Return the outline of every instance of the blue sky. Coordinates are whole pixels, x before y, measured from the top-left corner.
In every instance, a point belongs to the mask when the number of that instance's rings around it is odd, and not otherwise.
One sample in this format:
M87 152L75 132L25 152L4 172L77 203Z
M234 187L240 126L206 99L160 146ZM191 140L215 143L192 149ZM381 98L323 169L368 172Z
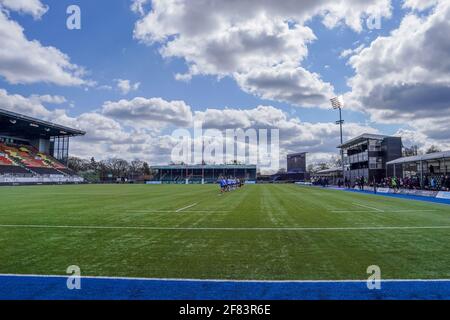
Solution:
M36 14L29 8L16 9L8 5L8 0L0 0L0 6L7 11L7 21L17 23L23 28L27 41L38 41L43 48L53 47L66 56L69 62L85 69L86 73L80 77L68 69L63 71L86 82L80 85L65 84L35 75L37 80L10 79L2 70L10 67L0 59L0 88L6 91L6 99L18 94L22 98L47 95L64 97L64 103L53 103L42 100L37 103L50 112L42 116L76 125L81 115L95 113L117 123L122 133L131 135L146 132L153 139L160 139L181 122L166 121L166 125L158 127L159 137L151 127L159 118L148 118L148 123L135 126L130 120L107 114L103 109L106 102L128 102L124 108L133 107L133 99L137 97L146 99L159 98L169 103L175 100L184 102L194 117L208 109L222 110L226 108L236 111L236 118L242 110L254 110L259 106L269 106L285 114L285 126L307 124L307 128L297 128L296 132L287 133L285 151L309 150L322 155L334 153L325 141L301 144L302 134L313 128L319 135L325 132L334 138L335 129L319 126L335 122L337 114L325 106L333 95L344 95L350 106L344 110L344 119L350 124L347 132L349 136L366 130L388 134L406 134L405 141L423 145L434 137L426 131L427 124L407 121L416 118L415 106L390 98L398 83L420 85L425 81L408 75L403 79L392 80L396 74L400 75L405 68L385 72L386 85L381 85L371 78L366 98L364 78L367 74L375 74L391 63L389 55L377 55L376 50L382 50L395 45L396 38L391 33L409 31L400 25L409 16L422 17L423 21L414 25L417 31L426 33L425 21L438 21L438 14L445 15L447 8L445 1L427 0L426 7L414 0L369 0L366 8L363 1L343 0L339 8L330 1L322 1L323 7L315 7L309 4L293 13L288 1L280 1L279 7L265 7L247 0L245 5L254 5L255 15L247 12L239 19L226 4L213 14L204 9L204 15L198 16L198 23L203 29L198 33L192 25L192 14L198 11L184 8L180 16L172 17L161 9L163 1L143 1L142 12L132 11L131 4L140 0L86 0L80 1L52 0L30 0L49 9L43 14ZM239 52L229 60L234 63L226 68L209 55L208 50L228 37L242 37L240 46L245 46L248 39L261 46L268 46L273 40L271 32L281 32L276 35L282 53L292 49L292 55L277 59L277 54L258 65L258 50L247 46L244 52L255 52L256 66L250 55L240 62ZM77 4L81 10L81 30L66 29L67 6ZM299 25L310 30L316 39L311 41L302 38L302 33L294 34L307 50L307 54L293 42L289 33ZM375 6L380 13L381 29L369 30L365 22ZM273 24L273 30L248 30L247 20ZM118 86L118 79L127 80L130 85L140 84L124 93ZM275 78L254 79L254 72L277 73ZM220 29L226 22L240 31L221 38L228 29ZM299 94L303 89L316 98L310 100L296 97L297 85ZM225 54L235 55L231 42L227 48L217 47ZM140 34L136 36L137 23L145 20L152 21L140 29ZM413 26L410 35L402 35L406 45L413 40ZM5 107L23 111L24 106L4 103ZM294 90L280 88L281 84L293 81ZM189 80L177 80L175 75L190 73ZM341 57L342 51L360 47L360 50ZM290 24L288 32L279 29L288 19ZM376 48L372 44L383 37L387 40ZM244 115L260 119L259 113L253 111ZM172 52L164 54L160 49L172 46ZM289 81L280 78L287 72L292 72ZM298 147L290 140L298 133ZM418 58L408 67L413 68L422 60ZM421 141L412 140L418 129ZM408 112L408 117L396 114L400 110ZM305 75L308 79L295 82L300 75ZM355 27L355 13L361 25ZM326 18L335 19L337 23L327 23ZM15 64L25 70L21 60ZM150 20L162 13L164 18ZM355 82L350 86L347 81L353 78ZM441 6L444 10L436 11L435 6ZM371 67L370 57L377 62ZM57 109L62 111L56 115L51 112ZM30 61L40 57L29 55ZM190 72L190 65L198 71ZM275 87L261 87L262 83ZM449 86L444 80L444 91ZM153 104L148 111L155 112ZM446 145L448 141L440 139L442 144ZM170 0L165 4L175 6ZM106 141L112 145L121 143ZM260 120L250 119L253 124ZM118 150L111 146L108 151ZM213 18L205 18L209 13ZM171 22L180 20L179 24Z

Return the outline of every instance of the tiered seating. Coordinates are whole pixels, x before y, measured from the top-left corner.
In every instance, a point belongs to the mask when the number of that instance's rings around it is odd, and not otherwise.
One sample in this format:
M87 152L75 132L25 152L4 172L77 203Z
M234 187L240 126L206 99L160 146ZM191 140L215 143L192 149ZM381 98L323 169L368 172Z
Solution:
M6 154L0 153L0 165L5 166L15 166L15 164L8 158Z
M19 153L22 158L22 162L28 167L33 168L48 168L51 167L47 164L39 157L35 154L31 152L30 148L25 146L22 146L18 148L19 152Z
M46 167L44 163L40 160L38 160L34 159L28 152L24 151L28 149L24 148L19 149L15 147L3 145L3 150L8 156L10 158L22 164L27 167Z
M57 169L60 171L68 175L75 176L76 174L77 173L72 170L68 168L64 168L62 169Z
M62 173L54 168L46 167L31 167L30 169L35 172L42 175L51 175L49 174L56 175L62 175Z
M9 158L7 152L6 154L2 148L2 146L0 143L0 174L28 174L29 172L25 169L19 166L15 163Z
M67 168L62 164L52 157L48 155L41 153L37 153L37 156L41 158L45 163L54 168L64 170Z
M55 174L59 175L64 174L60 171L67 168L51 157L42 153L37 152L33 147L27 146L11 146L0 143L0 156L3 154L4 156L0 158L0 165L11 166L18 166L13 162L16 162L36 173L44 175ZM25 173L29 172L25 169L24 169ZM22 174L24 170L20 170ZM9 169L10 172L13 169Z
M78 183L83 182L83 179L78 176L75 172L69 169L49 155L41 153L36 149L29 145L12 145L0 142L0 184L31 184Z
M30 174L25 168L15 165L0 165L0 175L11 174L18 174L23 175Z

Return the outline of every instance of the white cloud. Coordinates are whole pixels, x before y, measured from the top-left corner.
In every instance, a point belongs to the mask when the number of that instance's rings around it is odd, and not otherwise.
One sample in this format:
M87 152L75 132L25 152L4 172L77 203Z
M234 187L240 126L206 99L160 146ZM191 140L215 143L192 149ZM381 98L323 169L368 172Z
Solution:
M138 97L131 100L122 100L114 102L109 101L104 104L102 108L102 114L118 120L149 128L154 127L159 128L163 125L171 124L178 126L186 126L190 124L192 120L191 108L182 101L166 101L160 98L149 98Z
M264 0L230 1L210 0L191 2L183 0L152 0L152 11L143 19L136 24L135 35L138 39L149 41L159 41L164 40L173 35L187 36L191 37L204 34L215 33L219 30L225 31L224 27L235 26L247 23L259 16L273 17L274 20L280 20L295 22L301 24L315 16L320 16L329 27L333 27L340 23L344 23L356 30L361 30L364 17L376 14L388 18L391 14L391 5L389 0L287 0L282 2L275 0Z
M130 7L133 12L137 14L140 14L141 16L145 14L145 10L144 6L148 4L150 0L132 0L132 3Z
M286 119L286 114L281 110L271 106L259 106L252 109L238 109L234 108L218 109L207 109L204 111L197 111L194 116L195 121L200 121L205 129L209 128L221 130L239 128L245 129L252 128L259 128L263 127L268 128L275 128L278 124Z
M365 45L364 44L352 49L347 49L342 51L340 55L340 58L347 58L356 54L359 54L365 47Z
M178 80L187 80L196 75L230 76L237 80L244 90L253 94L270 99L285 101L300 106L325 105L333 90L331 85L322 81L319 76L310 72L300 65L308 54L307 45L315 40L314 32L304 24L315 16L320 16L329 28L344 24L359 32L363 29L362 18L375 14L386 17L391 15L390 0L341 0L337 1L321 0L289 0L285 1L265 0L230 1L212 0L189 2L182 0L153 0L151 11L136 23L134 37L140 41L151 44L161 43L160 53L165 57L179 57L185 60L188 67L187 73L175 75ZM261 79L255 76L262 75Z
M224 76L233 74L234 72L243 73L250 71L255 67L267 67L282 63L296 64L307 55L306 44L316 38L309 28L298 26L291 27L284 21L271 19L263 14L253 20L247 21L235 26L231 26L216 33L204 34L200 37L185 37L181 36L176 40L168 42L161 52L164 57L178 56L184 58L190 66L189 75L203 74Z
M349 63L355 70L355 76L348 81L353 90L345 95L346 107L359 109L369 114L372 120L379 123L388 123L405 126L400 131L411 141L416 140L416 144L426 147L433 143L442 146L450 146L450 70L450 5L449 1L439 1L434 9L426 16L412 12L408 13L403 19L398 29L393 30L390 35L378 38L360 52L349 59ZM411 1L406 1L405 5L419 10L430 6L436 2L420 2L424 6L418 6L419 2Z
M96 89L100 90L104 90L109 91L113 90L113 87L109 85L99 85Z
M450 150L450 141L448 138L448 130L447 130L445 139L434 139L429 137L426 132L416 131L418 130L404 129L400 129L396 132L395 136L402 136L402 142L404 146L410 147L414 145L418 147L420 151L424 152L432 146L438 146L442 150Z
M62 104L66 102L67 102L66 98L62 96L52 95L47 95L34 95L30 96L30 99L39 102L43 103L56 104Z
M27 98L17 94L10 94L4 89L0 89L0 109L3 109L18 113L25 114L30 116L42 118L46 119L50 116L51 112L44 107L39 99Z
M0 9L2 5L6 9L32 15L36 19L41 17L48 11L48 7L42 4L40 0L0 0Z
M54 47L48 46L44 46L36 40L31 41L26 38L23 28L16 22L9 19L5 13L0 10L0 75L4 77L9 83L16 84L28 84L32 83L43 82L66 86L76 86L90 83L82 79L84 72L83 68L71 63L69 57Z
M303 107L316 107L329 108L329 99L334 96L334 91L333 86L329 83L322 81L319 74L310 72L301 67L293 67L283 64L272 67L255 69L247 73L235 75L236 80L242 89L247 92L265 99L280 101Z
M404 0L403 7L405 8L409 8L415 10L421 11L432 7L436 5L440 0Z
M123 95L127 95L128 94L132 91L136 91L138 90L140 86L140 82L133 83L132 84L130 80L119 79L116 79L117 87Z
M332 123L316 123L304 122L295 117L291 118L283 111L272 106L259 106L252 109L208 109L204 111L196 111L194 117L196 121L201 121L205 129L209 128L222 130L239 128L242 129L280 129L280 142L283 153L305 151L309 152L336 153L339 142L339 127ZM349 123L345 125L344 135L346 140L363 133L378 133L377 130L368 126L355 123Z
M399 28L393 31L389 36L376 38L369 47L364 49L358 54L350 58L349 63L355 69L356 75L348 81L353 91L346 96L352 107L359 107L370 113L373 120L391 123L402 123L419 119L435 119L449 114L450 110L450 36L450 2L442 2L429 16L421 17L411 14L405 16Z

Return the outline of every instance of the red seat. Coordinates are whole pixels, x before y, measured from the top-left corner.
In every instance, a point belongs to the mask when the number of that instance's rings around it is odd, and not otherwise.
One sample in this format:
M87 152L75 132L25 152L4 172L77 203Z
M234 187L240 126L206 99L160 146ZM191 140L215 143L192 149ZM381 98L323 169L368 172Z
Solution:
M0 158L0 165L17 165L10 159L13 159L24 166L29 168L32 170L38 168L45 169L41 171L46 171L54 173L58 173L57 169L58 170L66 169L66 167L60 163L55 159L49 155L44 154L39 152L34 147L22 145L20 146L11 146L1 143L0 144L0 152L6 155L1 157Z
M0 156L0 165L15 165L11 160L4 156Z

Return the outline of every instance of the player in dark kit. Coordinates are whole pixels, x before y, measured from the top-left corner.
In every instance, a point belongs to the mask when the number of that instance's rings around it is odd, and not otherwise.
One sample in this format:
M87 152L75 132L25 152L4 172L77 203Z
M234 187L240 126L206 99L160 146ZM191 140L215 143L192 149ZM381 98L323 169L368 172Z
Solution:
M218 182L219 182L221 194L222 193L226 191L226 180L222 177L220 177Z

